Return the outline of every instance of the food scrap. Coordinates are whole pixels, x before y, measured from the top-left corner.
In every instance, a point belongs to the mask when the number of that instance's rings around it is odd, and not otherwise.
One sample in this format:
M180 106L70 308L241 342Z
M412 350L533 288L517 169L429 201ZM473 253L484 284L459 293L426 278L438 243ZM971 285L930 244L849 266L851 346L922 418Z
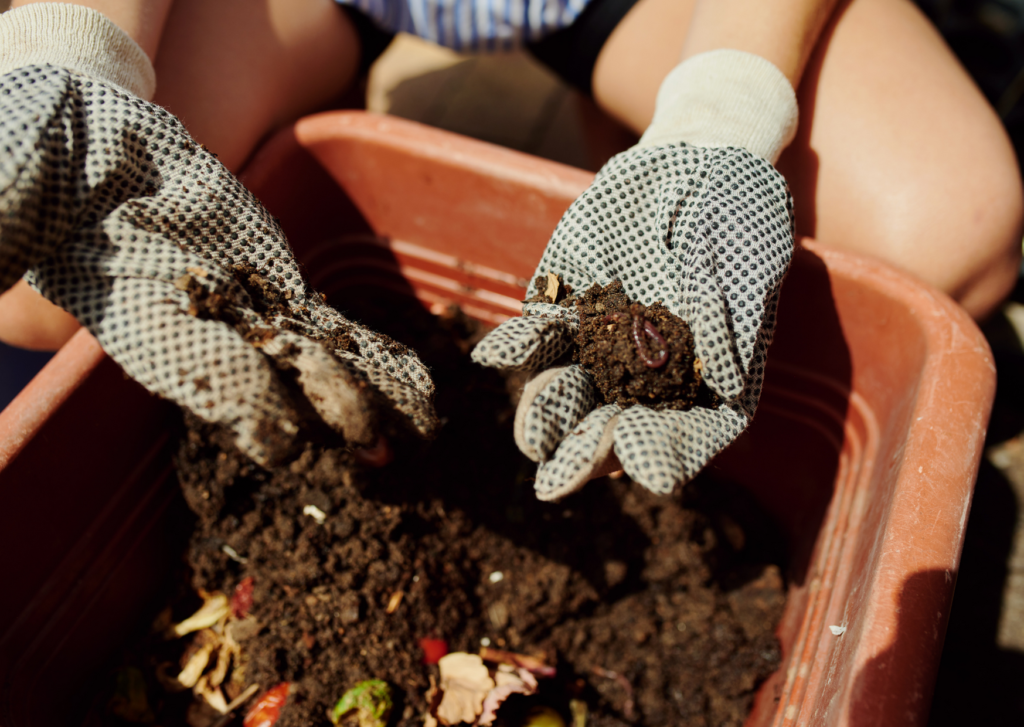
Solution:
M282 709L286 702L291 686L288 682L283 682L270 689L260 696L253 708L246 714L243 720L243 727L272 727L279 717Z
M477 655L459 652L449 654L439 660L440 682L432 685L427 701L432 705L426 721L426 727L447 726L465 723L485 727L494 723L502 705L513 693L528 696L538 693L539 686L537 675L548 677L554 676L555 670L537 658L504 651L485 648ZM485 661L498 664L494 668L486 666Z
M337 724L347 715L352 712L356 712L359 727L385 727L393 705L393 700L390 687L385 681L377 679L372 679L361 682L346 692L331 711L330 716L332 723Z

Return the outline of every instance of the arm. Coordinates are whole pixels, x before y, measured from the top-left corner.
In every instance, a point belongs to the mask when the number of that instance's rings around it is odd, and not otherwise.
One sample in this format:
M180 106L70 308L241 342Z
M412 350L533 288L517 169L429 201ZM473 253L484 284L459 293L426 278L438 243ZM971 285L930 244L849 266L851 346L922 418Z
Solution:
M481 364L538 373L527 382L517 409L514 434L521 451L539 464L534 486L540 499L559 499L619 462L632 479L653 492L666 493L696 475L706 463L740 434L753 417L760 394L766 356L773 335L778 296L794 247L792 204L787 185L773 164L795 133L798 115L794 84L806 64L832 3L800 0L700 0L688 28L681 58L660 83L654 116L637 145L606 162L593 183L563 216L538 266L537 276L554 273L576 292L617 281L629 303L661 304L688 324L700 366L698 375L716 397L700 404L679 395L620 398L599 396L585 362L567 364L560 358L573 344L588 314L538 300L531 286L522 318L506 322L479 343L472 355ZM632 387L630 354L623 354L619 387ZM632 306L618 314L638 320Z
M43 298L29 287L25 281L20 280L8 290L0 292L0 340L14 346L42 350L56 350L80 327L73 316ZM151 64L155 59L161 35L172 0L82 0L73 3L102 12L133 39L145 53ZM14 0L12 8L35 4L43 0Z
M146 388L234 432L238 448L263 465L280 461L300 451L312 410L346 444L365 447L377 441L378 423L386 423L389 435L407 424L417 433L429 437L436 428L429 374L414 354L344 318L307 285L276 220L211 153L193 139L173 115L144 99L152 96L156 78L148 54L115 22L93 7L64 3L40 3L19 7L0 17L0 94L5 98L0 137L14 139L0 168L0 290L22 278L51 301L75 316L124 370ZM159 20L144 11L121 19L145 35Z
M758 55L774 64L787 78L794 88L798 86L807 62L823 28L838 4L838 0L697 0L682 48L681 61L701 53L722 48L741 50Z

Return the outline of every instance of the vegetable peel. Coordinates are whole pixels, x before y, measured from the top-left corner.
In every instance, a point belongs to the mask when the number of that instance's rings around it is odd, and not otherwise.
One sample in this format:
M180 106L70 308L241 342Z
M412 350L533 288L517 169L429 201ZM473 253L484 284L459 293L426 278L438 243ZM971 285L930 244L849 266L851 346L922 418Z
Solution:
M390 685L385 681L377 679L371 679L360 682L345 693L331 711L330 716L332 723L337 724L348 714L355 710L359 727L385 727L393 705Z

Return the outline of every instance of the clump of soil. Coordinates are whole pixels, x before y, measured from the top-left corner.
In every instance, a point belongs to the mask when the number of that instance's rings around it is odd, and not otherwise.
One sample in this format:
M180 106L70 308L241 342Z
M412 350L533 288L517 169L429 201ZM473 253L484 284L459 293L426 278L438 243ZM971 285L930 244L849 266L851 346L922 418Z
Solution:
M713 408L718 404L717 396L702 382L702 364L696 355L694 340L689 325L659 302L648 306L628 299L619 280L604 286L595 284L578 296L554 274L537 277L534 284L539 293L531 301L555 303L565 307L575 307L580 319L580 328L575 340L573 359L587 370L594 380L601 403L618 405L624 408L635 405L642 405L657 409L688 409L694 406Z
M592 376L603 403L616 403L623 408L638 404L660 409L686 409L696 406L713 407L717 403L707 386L702 386L701 363L696 356L693 336L687 323L657 302L649 306L627 300L620 281L614 281L605 287L595 285L573 301L580 316L580 329L576 339L577 348L574 357Z
M512 433L514 412L504 380L492 370L472 365L467 353L484 331L455 309L437 318L411 310L395 317L393 302L345 313L412 345L432 369L437 387L437 408L446 425L432 445L397 441L394 463L380 470L359 470L347 449L310 444L291 465L268 472L233 451L229 438L192 420L178 456L180 484L197 521L187 556L192 588L229 594L248 577L253 581L251 615L260 626L243 641L245 681L266 689L285 680L295 685L277 726L328 725L327 711L348 688L365 679L386 679L397 695L390 725L422 725L428 687L438 667L425 664L420 639L444 639L449 651L477 652L482 644L541 657L558 670L529 701L550 705L571 725L570 700L586 704L588 727L623 725L742 725L759 684L779 666L780 651L773 633L786 599L780 574L781 539L742 489L700 477L673 496L655 496L623 479L600 479L558 504L539 502L531 491L534 466L514 448ZM153 651L140 659L152 674L167 653ZM152 700L171 710L174 699L154 696ZM511 702L503 724L516 725Z

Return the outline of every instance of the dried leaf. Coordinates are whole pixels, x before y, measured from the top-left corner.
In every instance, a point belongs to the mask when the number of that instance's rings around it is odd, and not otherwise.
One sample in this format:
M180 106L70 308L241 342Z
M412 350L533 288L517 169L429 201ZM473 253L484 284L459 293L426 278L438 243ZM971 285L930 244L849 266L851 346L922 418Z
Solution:
M490 725L497 716L497 711L502 703L511 695L517 693L527 695L534 694L537 690L538 684L536 679L531 672L523 668L516 668L502 663L499 667L495 677L496 686L487 695L484 701L478 723L483 726Z
M225 640L220 646L217 653L217 659L215 667L209 676L209 681L212 687L219 687L226 678L234 649L231 644Z
M559 294L560 281L557 275L549 272L546 278L546 287L544 295L552 303L557 303Z
M456 725L462 722L473 723L482 712L484 700L495 685L480 656L457 651L442 657L438 663L440 670L440 682L439 686L444 694L436 711L436 717L443 725Z
M209 662L212 653L218 646L217 642L209 641L201 646L189 659L185 666L179 674L177 678L178 682L183 686L187 688L191 688L195 686Z
M429 687L425 695L425 700L428 706L427 714L424 717L424 727L437 727L438 722L434 714L442 696L432 673L429 677Z
M252 684L227 705L227 711L231 711L240 706L250 698L255 695L259 688L259 684Z
M201 698L212 708L222 715L228 713L228 706L222 692L219 687L213 686L210 682L209 675L203 675L197 682L192 692L197 696Z
M227 596L221 593L215 593L206 595L203 605L192 616L173 626L170 634L178 637L213 626L229 613L230 608Z

